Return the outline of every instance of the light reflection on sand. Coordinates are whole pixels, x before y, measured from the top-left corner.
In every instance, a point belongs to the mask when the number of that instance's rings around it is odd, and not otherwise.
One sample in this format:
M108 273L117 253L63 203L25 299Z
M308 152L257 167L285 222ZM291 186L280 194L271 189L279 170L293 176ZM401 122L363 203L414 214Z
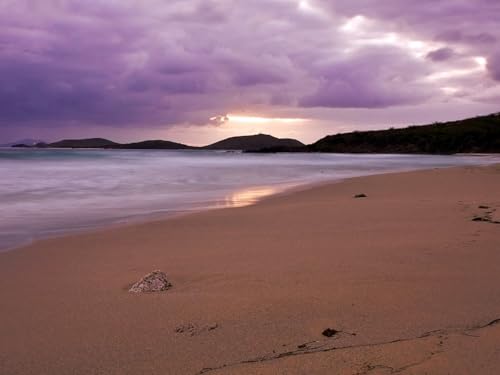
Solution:
M262 187L255 187L243 189L233 193L226 198L226 205L230 207L242 207L250 205L255 203L261 199L268 196L275 194L283 190L277 187L267 186Z

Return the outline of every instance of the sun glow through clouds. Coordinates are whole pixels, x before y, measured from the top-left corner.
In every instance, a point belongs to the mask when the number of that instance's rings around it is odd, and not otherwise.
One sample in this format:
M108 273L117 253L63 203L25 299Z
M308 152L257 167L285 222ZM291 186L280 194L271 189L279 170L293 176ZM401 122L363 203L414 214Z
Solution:
M481 73L485 71L487 67L487 59L483 57L479 56L472 59L477 65L467 69L453 69L441 72L438 72L428 76L427 80L431 81L435 81L439 80L452 78L461 77L477 73Z
M456 94L459 90L459 89L455 87L451 87L447 86L445 87L441 87L441 89L445 94L452 95Z
M436 48L436 44L426 41L411 39L401 34L390 31L384 31L382 25L373 20L361 15L356 15L343 23L338 29L349 37L352 41L352 45L357 47L374 46L395 46L407 50L412 53L415 57L422 58L430 51Z
M351 18L343 24L340 28L340 30L344 32L351 33L358 31L363 25L363 24L366 20L366 18L365 17L361 15L357 15L357 16Z
M487 60L486 58L481 56L478 56L474 58L475 61L479 66L481 68L484 70L486 69L487 65Z
M310 0L302 0L300 1L299 1L297 6L298 10L309 15L310 15L321 18L327 17L327 13L325 12L316 4L312 5Z
M298 6L300 10L307 11L309 11L313 9L307 0L304 0L300 1Z
M287 118L271 117L249 116L233 114L228 114L226 115L221 115L215 116L210 118L210 121L214 121L221 124L228 123L253 124L260 124L283 123L283 124L290 123L297 123L306 122L310 119L300 118Z
M270 118L254 116L248 116L236 115L228 114L227 117L229 122L244 123L271 123L275 122L282 123L294 123L307 121L307 119L297 118Z

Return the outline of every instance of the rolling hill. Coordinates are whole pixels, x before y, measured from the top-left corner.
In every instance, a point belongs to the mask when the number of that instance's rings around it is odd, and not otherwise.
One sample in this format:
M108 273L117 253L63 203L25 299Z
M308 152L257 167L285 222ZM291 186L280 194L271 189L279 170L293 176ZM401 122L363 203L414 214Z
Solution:
M319 152L354 153L411 153L434 154L475 153L500 153L500 114L489 115L457 121L420 126L411 126L406 128L375 131L355 132L328 136L307 147L308 151Z
M434 154L479 153L500 153L500 113L499 113L462 120L403 128L371 131L358 131L327 136L312 144L302 147L295 147L279 146L263 148L256 151L264 153L287 152L314 152L337 153L381 153Z
M270 135L262 134L257 135L243 136L231 137L207 146L203 147L203 149L214 150L242 150L246 151L253 150L258 150L273 147L302 147L305 145L296 139L282 139L274 137Z
M99 148L110 147L119 144L112 141L106 139L100 138L91 138L87 139L67 139L52 143L47 144L46 147L55 148Z
M192 149L193 147L178 143L169 141L159 140L149 140L145 141L125 144L117 144L109 146L105 146L105 148L122 149L160 149L164 150L187 149Z

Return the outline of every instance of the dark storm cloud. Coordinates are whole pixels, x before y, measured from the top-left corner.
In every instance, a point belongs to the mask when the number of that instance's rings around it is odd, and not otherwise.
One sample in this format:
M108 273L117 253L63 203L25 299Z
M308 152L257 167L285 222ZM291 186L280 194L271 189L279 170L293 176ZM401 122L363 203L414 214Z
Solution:
M242 109L250 111L257 106L271 114L274 108L384 108L403 105L415 105L442 98L441 87L462 85L463 76L440 77L437 73L469 69L478 88L485 84L490 88L500 80L499 55L490 52L498 50L500 7L499 1L390 0L330 1L260 0L244 2L229 0L114 1L94 0L3 1L0 6L0 125L39 126L63 126L68 123L117 126L162 125L187 123L204 124L212 116ZM476 68L477 56L488 60L483 73ZM346 27L358 15L363 15L361 25Z
M493 35L489 33L485 32L465 34L463 31L456 29L452 29L450 30L446 30L436 35L436 40L440 41L460 43L466 43L471 44L475 43L484 44L492 44L496 42L497 38Z
M497 81L500 81L500 49L498 52L491 55L489 60L488 61L488 69L493 79Z
M452 49L448 47L444 47L432 51L428 53L426 57L431 60L436 62L449 60L451 58L455 55L455 51Z
M342 61L336 61L325 66L318 70L316 75L322 79L317 91L311 95L303 98L300 102L301 106L310 107L363 108L382 108L397 105L417 103L432 95L429 89L417 82L418 78L425 73L425 67L419 65L407 57L405 53L396 49L366 49L361 52Z

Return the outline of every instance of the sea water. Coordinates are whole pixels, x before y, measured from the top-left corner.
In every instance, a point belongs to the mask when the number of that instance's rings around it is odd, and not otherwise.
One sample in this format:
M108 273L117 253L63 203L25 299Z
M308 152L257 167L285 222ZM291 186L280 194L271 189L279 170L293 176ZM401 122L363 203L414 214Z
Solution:
M36 239L84 229L183 212L224 207L233 207L251 204L264 197L292 187L323 181L333 181L352 177L390 172L465 165L479 165L500 162L499 157L489 156L362 155L342 154L255 154L217 151L109 150L5 149L0 149L0 251L12 248Z

